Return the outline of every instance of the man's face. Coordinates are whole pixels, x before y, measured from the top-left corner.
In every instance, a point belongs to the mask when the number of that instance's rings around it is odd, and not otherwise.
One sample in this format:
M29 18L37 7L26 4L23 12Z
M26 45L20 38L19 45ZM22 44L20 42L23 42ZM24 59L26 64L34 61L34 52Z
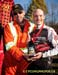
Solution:
M17 19L18 23L21 23L23 21L25 14L25 12L23 10L22 13L18 13L17 15Z
M44 15L43 11L39 9L36 9L33 13L33 19L35 23L35 24L39 25L43 24L45 18Z

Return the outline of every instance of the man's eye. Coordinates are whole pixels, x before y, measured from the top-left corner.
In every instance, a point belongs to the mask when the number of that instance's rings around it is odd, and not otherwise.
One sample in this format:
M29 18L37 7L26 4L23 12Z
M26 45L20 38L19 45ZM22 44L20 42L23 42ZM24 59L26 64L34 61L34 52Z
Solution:
M20 14L22 14L21 10L19 13Z
M42 15L39 16L42 17Z
M35 17L38 17L36 14Z

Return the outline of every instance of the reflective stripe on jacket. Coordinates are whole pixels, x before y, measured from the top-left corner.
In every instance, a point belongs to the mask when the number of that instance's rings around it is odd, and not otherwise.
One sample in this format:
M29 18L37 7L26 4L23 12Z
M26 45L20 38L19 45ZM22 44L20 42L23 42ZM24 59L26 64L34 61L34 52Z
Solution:
M26 48L27 44L28 36L29 26L30 26L28 21L26 19L25 21L26 23L25 24L24 31L22 32L20 27L16 22L12 22L5 26L4 31L4 36L5 42L6 50L12 54L16 59L20 60L19 57L21 58L21 57L23 53L20 48Z

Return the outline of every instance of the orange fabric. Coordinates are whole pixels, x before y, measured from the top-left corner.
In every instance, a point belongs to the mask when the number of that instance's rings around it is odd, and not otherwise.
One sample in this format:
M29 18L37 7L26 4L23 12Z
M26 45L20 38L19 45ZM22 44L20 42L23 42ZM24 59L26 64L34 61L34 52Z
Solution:
M23 57L20 61L20 62L15 60L11 55L11 54L8 53L10 52L6 52L5 55L3 67L2 75L26 75L23 71L25 70L28 65L28 61L27 63L26 61Z
M20 27L20 25L19 27L15 21L14 24L17 30L18 34L18 39L17 46L19 47L23 47L21 46L26 47L27 41L28 37L27 39L28 35L29 34L27 34L29 29L29 25L30 26L27 20L25 20L25 26L23 32L23 34Z
M16 22L13 23L14 26L15 26L17 32L18 38L17 38L17 43L16 46L14 46L10 48L11 49L5 52L4 64L3 64L4 70L3 71L5 72L5 75L24 75L23 73L22 70L26 69L27 66L28 66L28 62L23 58L23 52L19 48L21 48L21 47L23 48L26 47L26 44L27 44L27 38L28 38L28 30L30 25L29 24L27 20L25 20L26 23L25 23L24 31L22 32L20 26ZM8 42L10 42L14 40L12 33L10 31L9 25L6 25L4 29L4 39L6 44L7 44ZM15 74L16 71L19 71L17 72L18 74ZM18 65L20 65L18 66ZM19 69L18 68L19 68ZM17 69L18 69L18 70ZM3 75L4 75L4 74ZM26 75L26 74L25 75Z
M4 38L6 45L9 41L10 42L14 40L12 35L10 31L9 25L6 25L4 29ZM6 38L7 38L7 39L6 40Z

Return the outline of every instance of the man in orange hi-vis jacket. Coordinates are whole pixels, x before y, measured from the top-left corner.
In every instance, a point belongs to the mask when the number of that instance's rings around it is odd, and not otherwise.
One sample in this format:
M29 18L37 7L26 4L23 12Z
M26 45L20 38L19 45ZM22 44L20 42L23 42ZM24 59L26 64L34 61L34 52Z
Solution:
M23 73L23 69L24 71L28 65L28 61L24 58L24 53L27 53L27 47L26 49L28 41L29 40L28 35L29 37L28 33L30 25L29 21L28 20L24 18L25 12L20 4L17 4L13 6L14 21L13 21L9 23L7 23L9 24L5 26L4 31L4 37L6 49L4 60L2 72L2 75L25 75L27 74Z

